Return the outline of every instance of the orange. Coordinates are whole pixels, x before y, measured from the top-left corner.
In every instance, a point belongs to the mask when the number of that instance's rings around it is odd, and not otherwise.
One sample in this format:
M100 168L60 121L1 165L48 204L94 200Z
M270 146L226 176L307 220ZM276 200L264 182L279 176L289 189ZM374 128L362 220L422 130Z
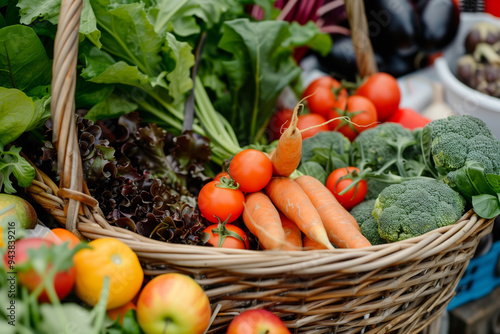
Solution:
M94 240L88 243L89 249L84 249L80 251L75 255L74 260L76 273L75 288L76 295L83 301L91 306L95 306L99 300L105 277L109 277L109 294L107 304L107 309L113 309L124 305L133 299L140 289L144 278L142 267L138 258L131 248L121 241L113 238L103 238Z
M69 248L72 248L79 244L81 241L75 234L66 229L62 228L55 228L50 231L53 233L64 243L69 241Z
M127 312L131 309L136 310L136 305L131 301L130 301L124 305L117 308L111 309L107 311L107 313L110 319L114 321L119 318L119 323L123 325L123 319Z

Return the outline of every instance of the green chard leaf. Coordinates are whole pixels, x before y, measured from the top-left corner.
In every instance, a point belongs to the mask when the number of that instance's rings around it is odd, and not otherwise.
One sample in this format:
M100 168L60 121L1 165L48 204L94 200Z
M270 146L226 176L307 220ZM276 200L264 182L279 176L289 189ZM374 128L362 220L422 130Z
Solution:
M37 19L41 21L47 21L55 25L58 23L61 4L61 0L19 0L18 4L21 24L29 25ZM100 37L101 32L97 28L95 15L91 6L89 0L83 0L83 7L81 16L79 29L80 35L80 40L82 40L86 37L97 46L101 48Z
M222 62L228 79L232 98L231 109L226 116L238 135L240 142L247 143L256 142L266 123L272 113L279 95L284 88L299 77L301 71L292 58L292 47L286 44L290 36L289 23L281 21L268 21L252 22L247 19L238 19L224 22L223 34L218 46L223 50L233 55L232 59Z
M209 29L218 23L221 19L222 14L226 12L231 7L236 5L235 0L180 0L176 1L162 0L158 0L155 8L149 10L153 17L155 31L160 34L165 34L170 23L177 35L184 36L188 36L200 33L202 29ZM196 18L200 20L205 27L201 27L197 21Z
M306 25L301 25L295 21L290 24L290 33L291 31L290 41L291 45L296 46L306 46L318 52L325 57L330 51L332 47L332 40L328 34L321 32L317 26L313 21L309 21Z
M156 33L147 13L145 7L144 3L128 3L122 4L107 0L90 0L94 12L96 16L97 24L101 31L101 37L102 49L131 65L137 66L139 71L151 77L159 75L162 71L160 64L162 60L159 54L164 41L162 37Z
M14 25L0 29L0 86L8 88L15 88L27 92L38 86L50 84L51 80L52 64L46 53L45 49L39 38L32 28L20 25Z
M122 115L128 113L137 109L137 104L130 102L127 98L113 93L106 97L107 98L93 106L85 116L86 119L94 120L106 118L114 118Z
M177 41L174 35L168 33L166 36L166 43L163 47L162 50L165 56L165 61L167 64L171 64L172 68L166 77L168 81L168 89L170 94L174 100L173 105L178 104L185 99L186 93L190 91L193 86L193 83L190 77L191 69L195 62L195 60L192 48L188 43Z

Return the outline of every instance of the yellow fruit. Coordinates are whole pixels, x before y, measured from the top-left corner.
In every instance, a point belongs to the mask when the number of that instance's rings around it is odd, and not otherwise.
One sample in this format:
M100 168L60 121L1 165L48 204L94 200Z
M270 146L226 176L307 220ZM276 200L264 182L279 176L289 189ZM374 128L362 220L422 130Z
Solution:
M107 305L107 309L113 309L124 305L133 299L140 289L144 278L143 271L138 258L131 248L121 241L113 238L104 238L94 240L89 243L90 249L84 249L80 251L75 255L74 260L76 273L75 290L78 297L89 305L94 306L99 300L105 277L109 276L109 293Z

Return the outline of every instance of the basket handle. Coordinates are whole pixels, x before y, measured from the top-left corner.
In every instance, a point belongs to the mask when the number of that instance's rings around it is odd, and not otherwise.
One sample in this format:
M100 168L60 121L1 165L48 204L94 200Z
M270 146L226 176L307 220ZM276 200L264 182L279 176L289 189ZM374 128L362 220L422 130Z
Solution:
M81 233L77 229L78 214L85 212L89 214L89 210L83 210L82 206L88 205L97 208L97 201L90 196L83 177L83 170L78 141L78 132L76 124L75 109L76 68L78 52L80 18L83 6L83 0L62 0L54 48L51 108L51 115L53 126L53 134L52 141L57 150L57 172L60 178L59 190L56 195L64 201L64 213L66 217L66 228L82 239ZM105 228L111 228L107 223Z
M372 45L370 39L367 18L365 12L365 8L363 0L345 0L345 6L351 31L351 37L355 52L358 71L361 77L364 78L379 71L376 64Z

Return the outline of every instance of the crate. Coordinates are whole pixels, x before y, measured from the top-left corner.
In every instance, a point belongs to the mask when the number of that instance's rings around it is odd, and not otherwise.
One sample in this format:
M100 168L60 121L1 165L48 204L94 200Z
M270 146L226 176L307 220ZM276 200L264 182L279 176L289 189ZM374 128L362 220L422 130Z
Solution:
M494 242L491 248L487 253L472 259L471 260L464 274L458 284L456 290L456 294L449 304L447 310L449 311L466 303L480 298L488 294L500 285L500 239L499 241Z

